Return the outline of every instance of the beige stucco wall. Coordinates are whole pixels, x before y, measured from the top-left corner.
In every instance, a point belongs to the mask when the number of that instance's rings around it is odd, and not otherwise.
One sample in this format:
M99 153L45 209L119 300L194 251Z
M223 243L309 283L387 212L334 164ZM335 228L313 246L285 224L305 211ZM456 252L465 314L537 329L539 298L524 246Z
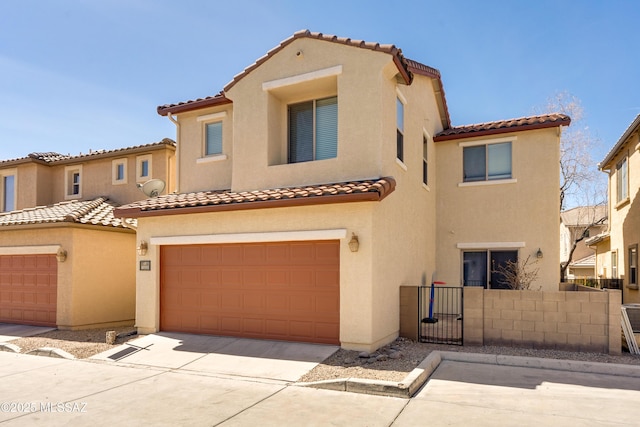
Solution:
M91 157L80 159L71 163L63 162L58 162L54 164L43 164L27 160L17 164L10 164L0 169L0 173L10 173L15 175L16 195L16 210L54 204L73 197L66 197L65 178L65 167L82 166L81 179L81 194L77 199L86 200L102 196L106 196L117 204L124 204L143 199L146 197L136 186L136 159L142 156L151 156L151 178L163 179L166 184L164 194L175 191L175 152L174 148L156 147L155 149L127 154L115 154L102 157ZM125 160L127 165L126 169L127 175L126 183L113 184L113 173L112 160Z
M151 155L151 175L148 179L163 179L167 185L162 194L166 194L172 185L169 173L175 155L172 150L158 150L127 155L116 156L75 163L66 163L52 166L53 184L52 193L55 202L65 200L66 196L65 179L65 168L81 165L81 194L78 198L82 200L91 199L102 196L106 196L116 204L124 204L143 199L147 197L137 187L136 175L137 157ZM123 159L126 163L126 183L118 184L113 184L113 174L112 161Z
M227 105L178 115L179 122L180 192L228 188L239 191L380 177L383 173L384 154L395 153L395 93L397 68L388 54L318 40L298 39L246 76L225 94L233 101L233 106ZM287 104L334 95L338 95L338 154L336 158L288 165L286 155ZM203 122L196 119L222 111L227 113L223 121L223 152L228 158L207 163L197 163L203 151ZM430 113L415 120L421 130L424 125L430 130L439 122L430 79L417 75L423 86L421 99L414 98L413 107ZM263 83L270 83L285 78L301 78L304 82L288 85L284 83L272 90L263 90ZM314 78L327 70L337 74L328 77ZM416 83L406 90L418 92Z
M630 246L640 244L640 199L638 195L640 188L640 154L638 150L640 140L635 132L607 165L603 165L605 170L609 171L609 206L610 246L608 253L603 254L599 247L599 259L608 258L610 263L610 251L618 251L618 276L623 279L623 293L622 297L623 303L640 303L640 290L629 287L628 278L628 251ZM616 165L624 156L628 156L628 163L629 199L617 203L617 188Z
M435 185L436 179L434 135L442 129L431 78L415 75L411 86L398 83L396 66L389 54L311 39L298 39L247 75L225 94L234 103L178 115L179 192L229 188L238 191L335 182L392 176L396 181L396 190L381 202L284 208L139 219L138 238L151 241L152 237L345 228L348 235L341 244L341 319L340 340L344 348L371 350L396 339L399 328L399 285L429 283L435 269L436 205ZM287 104L334 95L338 95L338 153L337 158L287 165ZM152 259L152 272L138 272L136 324L141 332L153 332L159 328L159 269L158 248L153 246L145 258ZM226 114L213 117L223 122L223 157L202 160L206 118L222 112ZM405 104L404 163L396 160L396 99L399 95ZM429 187L422 184L423 136L428 138ZM350 252L347 245L353 231L361 239L358 253Z
M523 260L530 255L530 261L536 261L536 252L540 248L544 255L533 267L539 269L537 281L532 285L532 289L558 290L559 277L559 136L557 128L553 128L479 138L436 142L437 176L437 263L438 279L453 285L462 284L462 251L491 248L496 249L518 250L519 259ZM476 141L490 142L512 140L512 176L517 182L499 183L482 183L470 186L458 186L463 180L463 149L458 143ZM461 250L458 244L475 247ZM522 243L522 247L512 248L514 244Z
M69 253L66 261L58 263L57 315L57 324L60 329L72 329L133 323L135 306L135 235L131 230L117 231L100 231L87 227L63 224L44 227L14 227L0 232L0 244L2 248L21 246L39 246L58 245Z

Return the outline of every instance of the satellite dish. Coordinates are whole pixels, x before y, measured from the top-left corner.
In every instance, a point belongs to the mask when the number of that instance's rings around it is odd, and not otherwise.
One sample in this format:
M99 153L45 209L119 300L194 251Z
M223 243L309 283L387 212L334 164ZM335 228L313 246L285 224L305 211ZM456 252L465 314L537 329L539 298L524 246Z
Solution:
M165 186L165 181L158 179L152 179L139 186L143 193L148 197L156 197L164 190Z

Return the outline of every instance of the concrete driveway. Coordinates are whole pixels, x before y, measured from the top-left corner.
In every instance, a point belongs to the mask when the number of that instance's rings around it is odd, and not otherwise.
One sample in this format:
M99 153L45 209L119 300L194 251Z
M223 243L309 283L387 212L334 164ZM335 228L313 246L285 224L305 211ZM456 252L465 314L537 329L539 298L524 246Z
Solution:
M18 338L36 335L50 331L54 330L56 328L25 325L0 323L0 343L5 342L9 342Z
M167 369L236 376L286 382L294 382L336 351L339 347L327 345L259 340L225 337L162 332L155 334L147 335L95 356L90 359L115 362L120 364L146 366Z
M443 360L425 386L414 398L408 399L306 388L281 382L236 376L225 377L208 373L179 369L175 370L142 365L69 360L0 352L0 425L15 426L29 425L40 426L184 425L203 426L322 426L326 425L381 426L451 425L472 426L638 426L637 403L640 399L640 376L631 377L619 375L615 366L610 366L610 375Z

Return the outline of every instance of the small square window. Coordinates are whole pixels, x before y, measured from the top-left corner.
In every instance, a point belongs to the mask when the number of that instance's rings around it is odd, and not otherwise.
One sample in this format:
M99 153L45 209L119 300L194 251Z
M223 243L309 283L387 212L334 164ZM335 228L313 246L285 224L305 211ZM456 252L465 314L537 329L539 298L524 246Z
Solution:
M0 212L7 212L12 211L16 209L16 204L15 171L11 174L2 172L4 173L0 175L0 185L1 183L0 192Z
M82 197L82 166L81 165L77 166L69 166L65 168L65 199L76 199Z
M152 155L148 155L138 156L136 159L136 182L145 182L152 178Z
M124 184L128 183L127 182L127 159L118 159L112 161L112 185Z
M222 129L222 122L215 122L213 123L208 123L205 125L206 129L205 156L216 155L222 154L222 138L223 134Z
M289 163L295 163L333 158L337 157L338 101L336 96L328 98L288 105L288 157Z

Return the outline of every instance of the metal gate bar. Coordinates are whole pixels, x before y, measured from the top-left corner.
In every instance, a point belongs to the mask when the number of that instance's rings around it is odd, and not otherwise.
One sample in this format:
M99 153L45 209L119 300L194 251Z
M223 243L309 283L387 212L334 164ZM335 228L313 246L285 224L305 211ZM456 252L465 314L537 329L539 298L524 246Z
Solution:
M419 338L421 342L430 343L461 345L463 344L463 324L462 320L463 306L463 287L450 287L435 285L430 286L421 286L419 289L419 317L420 321L419 330Z

